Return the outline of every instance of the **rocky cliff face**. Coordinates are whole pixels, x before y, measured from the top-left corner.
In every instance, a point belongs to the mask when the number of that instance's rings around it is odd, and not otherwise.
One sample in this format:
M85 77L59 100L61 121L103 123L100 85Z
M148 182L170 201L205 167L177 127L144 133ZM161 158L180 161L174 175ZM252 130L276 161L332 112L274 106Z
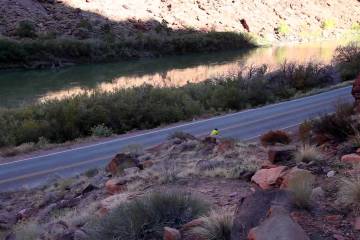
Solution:
M164 28L169 29L190 29L202 31L245 31L244 26L240 21L244 18L251 32L270 41L308 39L314 36L330 38L341 34L360 22L360 2L356 0L295 0L185 0L76 0L0 0L0 34L7 36L13 36L18 22L22 20L29 20L35 23L37 31L44 33L49 32L61 35L70 35L81 39L85 35L78 32L78 28L85 28L89 32L85 37L97 37L104 29L105 24L109 24L114 34L125 36L134 35L140 32L156 34Z

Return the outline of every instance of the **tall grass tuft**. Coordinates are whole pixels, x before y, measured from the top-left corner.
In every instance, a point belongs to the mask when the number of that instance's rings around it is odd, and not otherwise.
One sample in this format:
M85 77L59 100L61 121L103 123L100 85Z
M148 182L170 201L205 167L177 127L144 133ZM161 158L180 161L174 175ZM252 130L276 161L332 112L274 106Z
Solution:
M311 205L311 198L313 187L315 181L315 177L310 173L304 172L300 172L296 174L296 175L289 179L288 188L292 194L294 202L299 208L303 208L308 209Z
M143 198L124 203L119 206L108 215L92 224L88 227L89 239L99 240L97 239L108 240L118 239L135 240L162 239L164 227L178 228L182 225L209 212L209 205L205 202L188 193L169 191L152 193Z
M295 158L296 162L303 162L307 163L312 162L319 162L323 160L323 156L321 152L314 146L306 144L301 147L297 151L295 154Z
M353 176L353 177L342 179L342 183L340 189L338 193L338 202L345 206L350 206L355 207L359 212L360 210L360 176Z
M212 212L209 216L202 217L200 220L201 224L191 229L190 234L191 235L199 237L204 240L231 240L231 232L233 224L233 214L229 213L224 213Z

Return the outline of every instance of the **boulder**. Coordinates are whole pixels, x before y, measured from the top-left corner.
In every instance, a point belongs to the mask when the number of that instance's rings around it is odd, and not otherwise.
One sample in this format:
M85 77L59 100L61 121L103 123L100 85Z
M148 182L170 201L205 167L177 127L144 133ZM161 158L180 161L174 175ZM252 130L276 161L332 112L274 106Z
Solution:
M292 179L293 179L299 176L309 177L313 177L312 173L310 171L302 169L296 168L298 167L294 167L292 168L284 174L283 179L281 186L281 188L287 188Z
M107 164L106 171L107 171L113 174L123 173L124 169L134 167L139 167L141 170L141 166L137 158L136 158L130 154L120 153L114 157L108 165Z
M261 187L263 189L269 189L275 186L280 186L282 182L284 173L287 168L286 166L278 166L278 167L267 169L261 169L256 172L254 176L252 176L251 181L255 183Z
M166 227L164 229L164 234L163 239L166 240L180 240L181 238L180 232L177 229Z
M341 162L351 164L356 165L360 164L360 155L353 153L355 154L348 154L341 157Z
M268 160L273 163L285 163L290 162L293 158L296 148L297 147L289 145L287 146L277 146L269 147L268 152Z
M292 202L289 193L283 190L275 189L277 190L265 190L267 191L260 190L247 197L241 199L238 204L236 210L234 217L234 222L231 234L231 239L238 240L242 239L246 239L249 231L253 228L259 225L261 221L265 219L271 206L275 204L289 210L292 209Z
M126 187L127 180L123 178L114 178L109 180L105 183L105 187L107 192L108 193L112 195L117 194L123 192L127 190L127 185Z
M248 237L249 240L290 240L288 239L295 240L310 240L304 230L296 223L291 219L287 210L280 206L275 206L271 208L269 217L260 225L250 230Z

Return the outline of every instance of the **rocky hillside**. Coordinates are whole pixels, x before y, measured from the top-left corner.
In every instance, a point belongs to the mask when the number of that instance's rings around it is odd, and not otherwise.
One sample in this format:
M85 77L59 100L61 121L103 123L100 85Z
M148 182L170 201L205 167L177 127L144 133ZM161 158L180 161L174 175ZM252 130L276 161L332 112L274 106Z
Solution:
M345 156L343 146L327 142L317 147L301 143L296 136L290 136L281 131L273 131L261 137L262 146L255 144L246 144L228 139L215 139L210 137L199 139L185 133L177 133L170 137L168 141L145 151L139 145L130 145L114 157L104 170L93 169L80 176L70 179L52 179L42 188L0 194L0 239L12 240L31 239L63 240L114 239L146 240L150 239L181 240L208 240L217 239L236 240L240 239L259 240L293 239L300 240L318 239L329 240L357 240L360 236L359 198L360 184L348 176L359 173L360 156L355 153ZM349 152L353 152L357 149L351 148Z
M338 37L352 28L358 27L360 20L360 2L356 0L282 0L183 0L85 0L0 0L0 33L5 36L14 37L18 23L23 20L34 22L36 31L43 34L66 36L72 36L78 38L88 38L99 37L103 31L110 31L119 36L125 37L140 33L146 33L157 34L165 27L172 30L187 29L202 31L245 31L244 26L241 22L243 18L248 26L251 33L273 43L279 40L293 41L310 40L314 38L329 38Z

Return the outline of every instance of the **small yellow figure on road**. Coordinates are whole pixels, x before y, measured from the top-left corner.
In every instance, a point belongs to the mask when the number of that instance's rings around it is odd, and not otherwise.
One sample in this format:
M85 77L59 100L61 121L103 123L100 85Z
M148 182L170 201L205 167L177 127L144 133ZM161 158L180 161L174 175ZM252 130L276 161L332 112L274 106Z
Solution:
M219 130L216 128L212 130L210 136L215 136L219 135L220 131L219 133Z

